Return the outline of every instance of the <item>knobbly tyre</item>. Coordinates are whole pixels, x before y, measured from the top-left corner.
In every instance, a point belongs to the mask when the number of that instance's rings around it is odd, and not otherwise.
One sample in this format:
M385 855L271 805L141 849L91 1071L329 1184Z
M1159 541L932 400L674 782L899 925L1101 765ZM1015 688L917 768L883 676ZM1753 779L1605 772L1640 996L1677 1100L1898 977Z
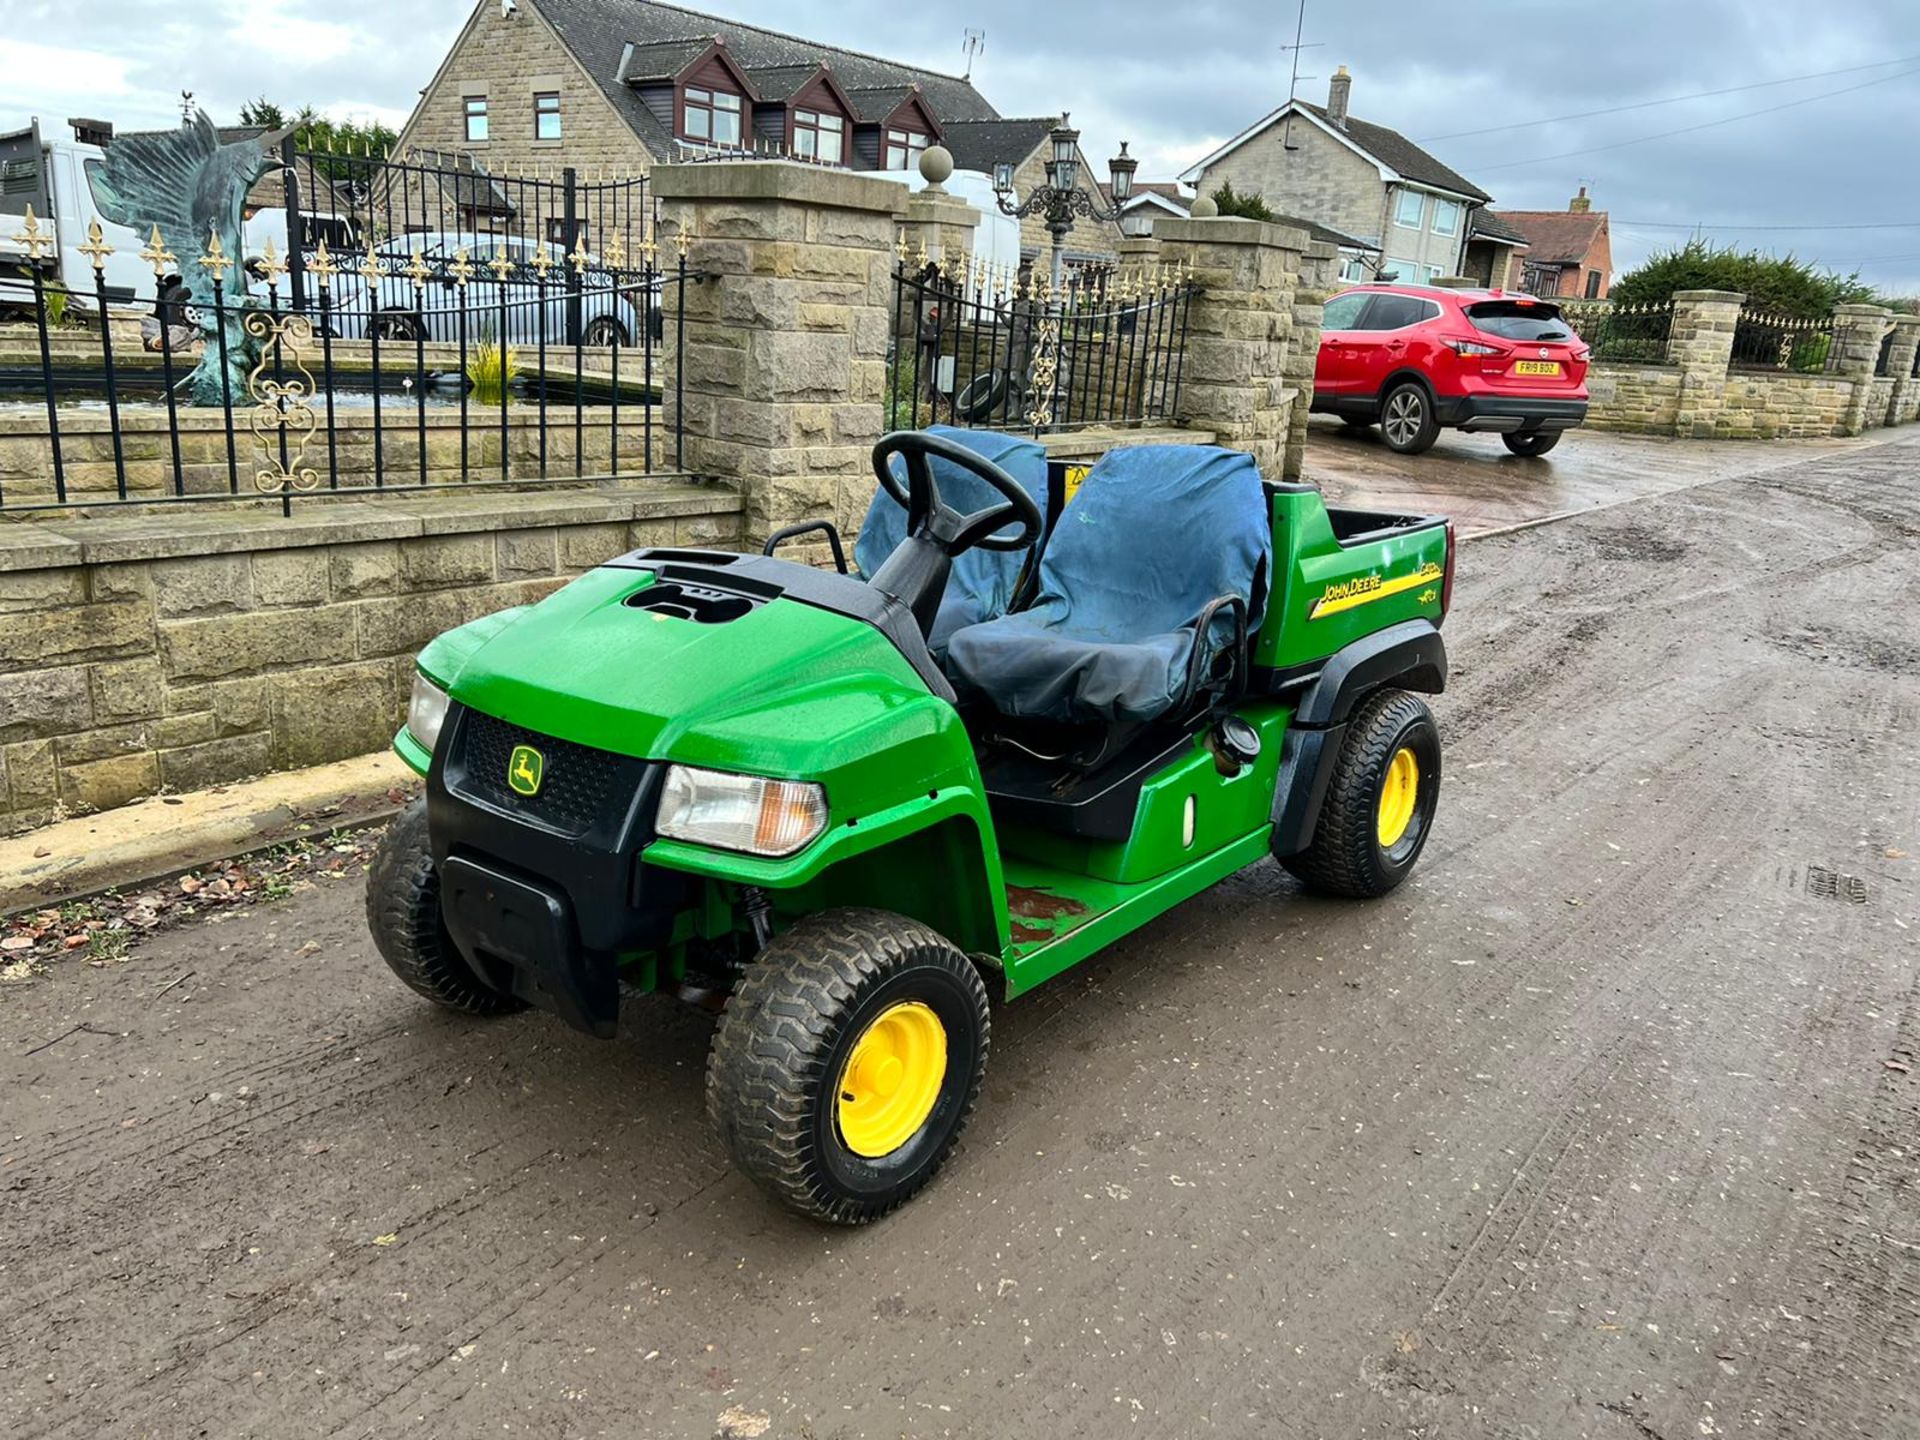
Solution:
M707 1065L706 1108L737 1165L786 1206L826 1221L865 1223L907 1200L936 1173L970 1116L987 1066L991 999L1014 999L1269 852L1316 892L1378 897L1406 878L1431 831L1441 775L1440 739L1422 693L1442 690L1454 544L1447 521L1326 508L1313 488L1263 482L1251 457L1211 447L1153 446L1110 451L1067 501L1038 444L1002 435L938 429L886 435L873 452L880 487L858 540L858 572L818 570L772 553L794 534L823 531L837 558L841 540L822 522L776 536L762 556L655 547L614 558L542 601L447 631L424 649L398 753L426 779L426 796L392 825L372 863L367 908L377 947L403 981L435 1003L482 1017L536 1005L596 1037L615 1034L622 994L657 991L724 1001Z

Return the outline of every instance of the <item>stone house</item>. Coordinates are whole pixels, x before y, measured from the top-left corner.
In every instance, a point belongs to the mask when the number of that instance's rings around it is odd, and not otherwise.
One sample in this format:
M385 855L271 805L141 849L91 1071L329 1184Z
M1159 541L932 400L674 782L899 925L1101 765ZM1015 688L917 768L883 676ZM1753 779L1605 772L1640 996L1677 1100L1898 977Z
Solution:
M492 176L547 175L571 165L587 180L644 174L656 164L713 154L768 153L854 170L912 171L925 149L944 142L962 168L990 171L1001 160L1014 163L1023 188L1045 162L1044 136L1053 119L1005 120L966 79L651 0L480 0L418 102L395 147L396 156L454 156Z
M1565 211L1497 211L1498 222L1523 234L1528 246L1513 256L1497 283L1543 296L1602 299L1609 295L1612 269L1608 212L1594 209L1584 184Z
M1236 192L1259 194L1274 211L1305 219L1360 240L1360 245L1341 249L1341 278L1352 281L1391 274L1406 283L1424 283L1461 272L1473 214L1492 200L1488 194L1398 132L1350 114L1352 78L1342 65L1332 78L1325 107L1294 99L1271 111L1177 177L1207 195L1229 182Z
M1470 219L1464 259L1459 273L1491 288L1509 286L1508 276L1515 257L1526 253L1529 248L1528 236L1512 224L1501 212L1481 208L1473 211Z

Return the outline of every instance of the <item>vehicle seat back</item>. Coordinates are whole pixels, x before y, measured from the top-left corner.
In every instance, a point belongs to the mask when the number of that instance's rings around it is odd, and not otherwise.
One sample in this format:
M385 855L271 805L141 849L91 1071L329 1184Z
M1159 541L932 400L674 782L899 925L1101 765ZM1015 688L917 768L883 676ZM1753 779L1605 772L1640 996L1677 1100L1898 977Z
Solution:
M956 558L928 645L937 655L943 653L954 630L1007 613L1030 551L997 552L976 548ZM1044 516L1047 509L1047 466L1044 448L1031 439L994 432L935 425L926 431L961 444L1010 473L1034 499ZM906 537L906 510L879 485L855 543L855 565L862 576L871 577ZM943 501L962 515L1004 504L1002 496L982 479L948 461L932 457L930 464ZM894 471L904 477L904 469L896 458Z
M1183 703L1196 643L1206 666L1231 642L1234 621L1225 613L1216 616L1206 637L1196 634L1201 613L1215 600L1229 595L1246 604L1249 634L1263 619L1272 552L1269 506L1253 457L1211 446L1139 446L1111 450L1097 462L1056 524L1041 558L1036 599L1023 611L960 631L952 641L950 670L962 688L984 693L1003 714L1078 723L1152 720Z

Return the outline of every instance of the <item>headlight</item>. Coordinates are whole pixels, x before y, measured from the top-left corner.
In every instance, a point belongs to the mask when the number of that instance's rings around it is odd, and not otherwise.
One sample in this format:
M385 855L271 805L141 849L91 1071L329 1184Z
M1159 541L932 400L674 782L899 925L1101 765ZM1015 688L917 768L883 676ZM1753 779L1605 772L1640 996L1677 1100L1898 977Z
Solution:
M828 813L824 788L814 783L775 780L674 765L667 772L656 827L661 835L729 850L767 856L787 856L802 849L826 829Z
M450 702L449 694L420 672L416 671L408 712L406 728L423 747L430 752L436 748Z

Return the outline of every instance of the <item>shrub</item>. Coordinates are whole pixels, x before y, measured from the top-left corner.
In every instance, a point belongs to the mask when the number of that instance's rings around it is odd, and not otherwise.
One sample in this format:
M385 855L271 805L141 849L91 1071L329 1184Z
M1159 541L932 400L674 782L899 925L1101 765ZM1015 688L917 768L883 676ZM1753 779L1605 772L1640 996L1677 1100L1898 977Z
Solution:
M1239 193L1234 191L1230 182L1223 182L1213 195L1220 216L1233 216L1271 222L1277 217L1258 192Z
M466 370L476 400L483 404L500 404L520 370L519 356L511 346L498 342L489 331L478 339L469 355Z
M1612 284L1610 298L1619 306L1667 302L1677 290L1714 289L1744 293L1750 308L1795 318L1810 319L1825 316L1838 304L1872 300L1872 289L1855 274L1842 275L1788 255L1781 257L1714 247L1696 239L1679 248L1656 254Z

